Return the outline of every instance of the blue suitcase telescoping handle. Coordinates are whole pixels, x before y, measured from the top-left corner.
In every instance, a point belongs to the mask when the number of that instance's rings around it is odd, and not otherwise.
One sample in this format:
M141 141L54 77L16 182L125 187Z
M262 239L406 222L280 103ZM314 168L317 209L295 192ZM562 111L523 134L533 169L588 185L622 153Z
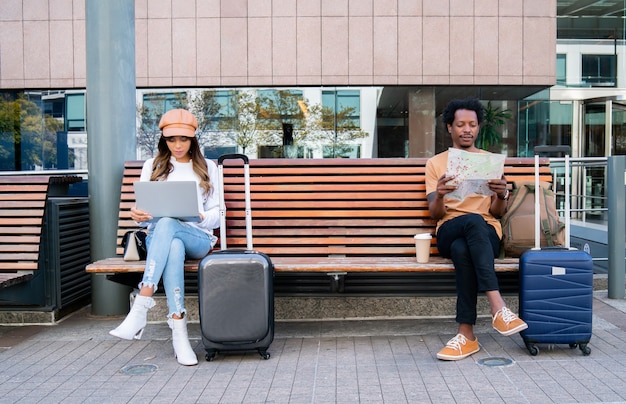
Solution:
M571 147L567 145L545 145L534 147L535 169L535 250L541 249L540 242L540 203L538 190L540 189L539 158L539 154L564 154L564 184L565 192L564 209L565 231L565 248L570 250L570 222L571 218L570 207L570 163L569 159ZM556 196L556 188L555 193Z

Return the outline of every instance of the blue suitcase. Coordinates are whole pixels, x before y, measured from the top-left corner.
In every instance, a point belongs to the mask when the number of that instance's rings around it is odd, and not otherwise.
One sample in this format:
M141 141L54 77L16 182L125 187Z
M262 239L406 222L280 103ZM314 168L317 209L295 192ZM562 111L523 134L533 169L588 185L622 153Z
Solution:
M568 344L573 348L578 346L584 355L590 355L590 349L587 345L592 335L593 269L592 257L586 252L570 248L569 219L569 158L567 150L564 161L565 171L565 211L566 247L553 247L539 248L539 215L535 214L535 248L521 253L519 265L519 303L520 317L529 325L520 334L530 354L534 356L538 354L537 344ZM535 162L536 170L535 187L539 187L538 166L538 150L552 152L555 147L535 148ZM535 203L535 212L539 211L539 201L536 194ZM557 146L557 151L562 152L561 148Z
M584 355L589 355L591 349L587 346L592 334L593 268L592 257L584 251L561 248L545 248L540 250L527 250L520 256L520 274L519 295L520 317L528 324L528 328L520 333L527 348L532 356L538 355L537 343L552 344L568 344L573 348L578 346Z

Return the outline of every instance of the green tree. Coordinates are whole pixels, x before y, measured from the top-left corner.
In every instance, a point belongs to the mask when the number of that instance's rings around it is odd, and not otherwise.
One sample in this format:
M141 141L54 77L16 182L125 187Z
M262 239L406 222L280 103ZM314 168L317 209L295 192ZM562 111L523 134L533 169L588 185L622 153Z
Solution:
M57 158L56 137L57 132L63 129L63 123L44 113L38 105L27 99L23 93L14 100L5 97L0 100L0 132L2 136L0 143L0 169L13 170L31 169L35 167L50 168L56 165Z
M476 147L486 150L490 150L501 147L502 141L499 130L512 116L510 109L505 109L503 110L498 107L493 107L490 100L488 101L487 106L483 107L484 117L483 121L480 127L479 135L476 142Z
M221 108L221 106L216 97L216 91L201 91L188 97L188 108L194 115L198 121L197 135L200 146L210 146L213 138L212 132L215 126L215 117L219 115Z
M296 127L301 127L304 116L298 105L303 100L300 94L287 90L279 90L264 92L242 91L233 92L221 112L218 127L221 132L214 134L220 140L212 143L219 144L224 142L225 136L235 142L245 153L250 147L265 145L282 145L283 129L283 124L290 124Z
M353 107L349 107L341 108L335 113L333 108L318 105L311 105L308 109L306 141L312 145L325 146L332 149L332 157L338 157L347 156L355 144L355 140L361 139L367 137L368 133L362 130L353 117L357 110Z
M258 125L257 118L259 111L259 105L257 97L254 92L246 91L232 91L226 103L220 112L217 128L221 131L213 134L216 141L219 137L219 144L222 145L226 140L234 141L236 145L242 148L243 154L249 148L257 144L259 140ZM218 142L213 143L218 145Z
M21 141L20 118L20 104L16 101L11 101L5 96L0 101L0 169L5 170L12 170L21 169Z
M258 96L257 103L259 107L257 115L257 126L261 131L258 143L268 145L283 145L283 132L285 125L291 125L293 138L293 145L296 146L302 137L302 131L305 125L305 116L302 106L307 102L299 91L285 90L277 90L262 93Z
M149 157L154 157L157 151L158 141L161 135L160 129L158 127L158 123L152 118L156 114L150 109L152 108L145 105L146 104L137 105L137 112L140 124L137 130L137 147L145 152Z

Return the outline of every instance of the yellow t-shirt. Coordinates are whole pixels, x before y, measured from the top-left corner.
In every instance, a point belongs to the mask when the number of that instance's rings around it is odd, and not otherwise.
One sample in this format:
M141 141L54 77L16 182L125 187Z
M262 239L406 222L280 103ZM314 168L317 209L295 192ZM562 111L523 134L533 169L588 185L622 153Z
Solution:
M437 222L437 230L446 221L459 216L469 213L476 213L481 215L490 225L494 227L500 239L502 238L502 231L500 221L489 212L491 203L491 196L472 194L462 200L458 200L444 197L444 203L446 207L446 214ZM448 150L434 156L427 161L425 174L426 186L426 195L436 191L437 183L439 178L446 173L448 154Z

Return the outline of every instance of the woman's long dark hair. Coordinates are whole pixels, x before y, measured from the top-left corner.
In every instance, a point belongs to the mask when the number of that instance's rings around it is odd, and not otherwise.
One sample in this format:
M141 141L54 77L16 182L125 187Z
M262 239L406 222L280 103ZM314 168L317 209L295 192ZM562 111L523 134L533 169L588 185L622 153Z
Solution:
M158 143L158 153L153 162L152 173L150 180L153 181L166 180L169 174L173 171L173 166L170 160L171 158L171 152L166 143L167 142L165 137L161 136ZM211 186L208 170L205 158L201 153L199 144L197 139L195 136L190 138L191 144L189 152L192 162L194 172L200 177L200 185L204 190L206 195L208 195L212 187Z

